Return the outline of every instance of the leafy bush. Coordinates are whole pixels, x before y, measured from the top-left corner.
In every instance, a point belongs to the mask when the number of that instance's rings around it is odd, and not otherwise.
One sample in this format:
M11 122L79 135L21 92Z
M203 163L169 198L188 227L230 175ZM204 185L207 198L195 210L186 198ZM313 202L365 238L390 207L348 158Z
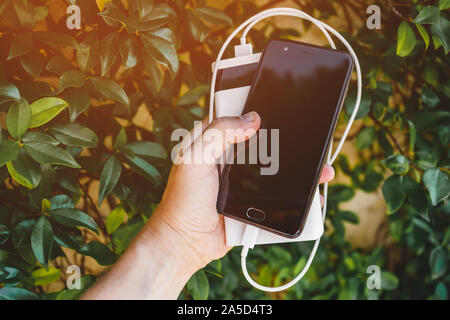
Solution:
M125 249L158 204L170 170L171 130L181 127L191 128L194 121L206 116L204 101L208 91L211 64L225 35L246 18L263 9L250 1L230 1L224 10L213 9L203 1L99 0L4 0L0 5L0 117L2 124L0 139L0 299L76 299L95 279L96 273L88 266L86 256L92 257L101 266L110 266ZM327 1L295 1L300 8L322 19L338 15L347 22L346 35L360 58L364 77L364 95L355 130L349 138L358 150L357 160L350 164L345 154L339 158L335 168L349 178L349 184L331 184L326 230L313 265L303 281L290 290L270 297L290 299L447 298L450 231L448 227L450 208L448 202L450 87L448 61L449 41L448 0L420 1L397 7L388 0L389 8L381 3L382 30L368 30L365 25L367 3L351 0ZM241 276L238 250L232 250L225 258L215 261L194 275L183 292L181 298L264 298L266 294L252 289ZM353 249L345 239L345 222L358 223L358 215L340 208L340 204L353 198L357 189L370 194L381 188L386 202L389 234L372 250ZM277 285L290 278L302 268L310 251L310 243L257 247L250 255L248 269L260 283ZM268 37L300 37L311 25L305 22L302 29L277 29L268 21L249 35L259 51ZM67 277L65 267L73 262L81 266L82 288L49 292L46 285ZM82 30L67 30L65 10L70 3L81 7ZM368 265L377 265L382 269L380 290L367 290ZM354 87L349 93L341 124L347 121L355 96ZM146 114L150 115L145 125L135 120Z

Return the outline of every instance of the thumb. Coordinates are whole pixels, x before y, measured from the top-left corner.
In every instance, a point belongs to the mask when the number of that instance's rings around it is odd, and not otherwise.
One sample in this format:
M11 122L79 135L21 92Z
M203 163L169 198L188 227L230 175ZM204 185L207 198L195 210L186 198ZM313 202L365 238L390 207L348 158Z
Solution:
M255 135L261 124L261 120L259 116L256 112L252 111L239 117L222 117L214 120L206 129L201 136L195 140L191 147L193 153L194 163L198 163L215 164L218 158L220 158L229 145L246 141Z

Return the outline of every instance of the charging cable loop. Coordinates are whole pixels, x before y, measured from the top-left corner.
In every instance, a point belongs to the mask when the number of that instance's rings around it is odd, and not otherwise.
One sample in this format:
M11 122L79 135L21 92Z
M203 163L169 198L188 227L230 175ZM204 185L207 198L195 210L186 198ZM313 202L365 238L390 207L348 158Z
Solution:
M358 111L361 100L362 88L362 76L359 61L352 47L340 33L325 23L312 17L306 13L297 9L280 7L282 8L276 8L268 9L259 13L248 19L236 28L228 37L223 44L218 54L213 70L210 89L210 97L209 122L211 123L214 118L214 97L216 80L220 62L225 51L229 44L236 36L240 32L244 29L243 33L240 39L240 45L235 46L235 56L242 56L252 54L252 46L246 40L248 32L260 21L273 16L293 16L310 21L320 29L333 49L337 49L329 33L333 34L336 38L342 42L354 59L355 68L357 76L357 94L354 108L343 134L333 154L331 141L326 162L329 166L336 160L349 132ZM251 285L260 290L268 292L276 292L285 290L296 284L307 272L314 258L320 242L320 238L315 241L310 255L304 267L296 277L286 284L276 287L271 287L263 286L255 282L249 274L246 265L246 260L249 249L253 249L257 240L260 229L247 223L242 240L243 248L241 254L241 265L243 274L246 279ZM323 191L324 201L322 212L322 220L325 222L327 204L328 186L325 182Z

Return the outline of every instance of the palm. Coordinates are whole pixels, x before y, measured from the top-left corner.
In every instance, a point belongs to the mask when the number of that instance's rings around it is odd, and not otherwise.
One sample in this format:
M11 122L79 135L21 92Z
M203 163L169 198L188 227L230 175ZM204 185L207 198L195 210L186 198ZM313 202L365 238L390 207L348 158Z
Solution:
M200 253L205 263L211 260L217 259L223 256L229 249L225 244L224 238L223 217L219 215L216 210L216 205L219 183L218 173L214 166L190 164L182 164L173 167L169 178L168 184L161 205L164 209L163 219L170 225L185 237L189 239L191 246Z

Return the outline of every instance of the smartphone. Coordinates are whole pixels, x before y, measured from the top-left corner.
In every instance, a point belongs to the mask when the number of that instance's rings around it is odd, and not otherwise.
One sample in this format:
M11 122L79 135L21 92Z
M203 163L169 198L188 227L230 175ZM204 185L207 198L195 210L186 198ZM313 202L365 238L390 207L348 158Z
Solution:
M261 118L261 126L257 134L248 142L236 145L231 157L227 157L227 161L221 173L217 205L218 212L228 217L252 224L282 236L294 238L301 234L319 179L344 100L353 68L353 57L347 53L289 40L270 40L265 47L254 75L243 113L257 111ZM243 151L245 161L241 160ZM255 162L255 146L257 150Z

